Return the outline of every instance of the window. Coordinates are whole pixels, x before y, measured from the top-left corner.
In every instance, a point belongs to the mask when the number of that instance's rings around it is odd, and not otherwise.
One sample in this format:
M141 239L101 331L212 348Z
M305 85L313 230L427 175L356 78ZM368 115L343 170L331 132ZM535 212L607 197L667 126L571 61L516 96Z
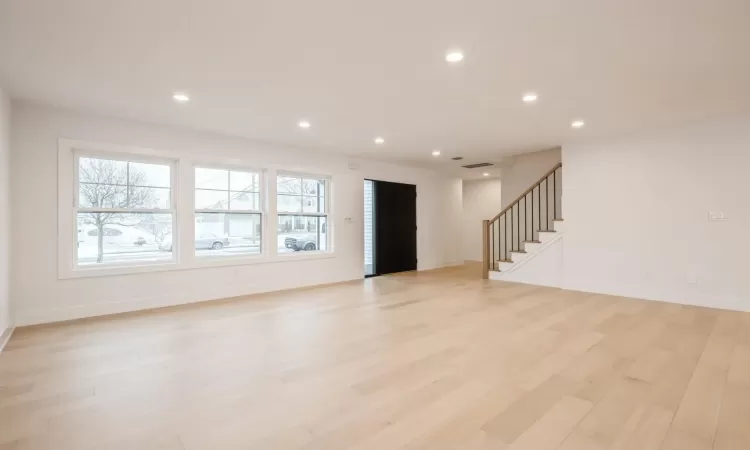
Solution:
M174 203L172 197L172 167L170 163L154 163L137 161L77 156L77 168L75 212L77 226L76 241L76 266L88 267L106 264L125 265L173 261L171 246L165 247L164 242L165 236L171 236L174 220Z
M195 256L219 256L260 254L262 242L262 223L261 182L260 173L222 169L195 167Z
M278 241L278 252L314 251L324 251L328 250L328 194L327 183L325 179L278 175L277 180Z

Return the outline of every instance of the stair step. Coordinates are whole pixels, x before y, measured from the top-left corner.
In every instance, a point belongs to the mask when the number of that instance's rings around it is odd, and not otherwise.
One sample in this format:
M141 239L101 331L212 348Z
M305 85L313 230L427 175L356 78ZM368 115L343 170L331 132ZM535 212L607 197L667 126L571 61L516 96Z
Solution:
M548 232L553 233L557 231L555 230L536 230L539 232Z
M542 242L538 240L525 240L522 242L527 243L532 243L539 244Z
M525 250L512 250L509 252L514 253L520 253L524 254L527 253Z
M559 219L553 219L553 221L557 221L561 222L565 220L561 218Z
M500 262L509 263L513 263L513 261L511 260L504 259L500 259L496 261Z

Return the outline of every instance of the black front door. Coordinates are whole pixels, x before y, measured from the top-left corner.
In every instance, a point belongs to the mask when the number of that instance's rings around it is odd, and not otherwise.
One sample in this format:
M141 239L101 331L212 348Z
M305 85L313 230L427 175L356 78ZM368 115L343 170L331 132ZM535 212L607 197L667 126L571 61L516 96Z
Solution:
M375 273L379 275L416 270L417 262L416 185L378 181L374 181L375 217Z

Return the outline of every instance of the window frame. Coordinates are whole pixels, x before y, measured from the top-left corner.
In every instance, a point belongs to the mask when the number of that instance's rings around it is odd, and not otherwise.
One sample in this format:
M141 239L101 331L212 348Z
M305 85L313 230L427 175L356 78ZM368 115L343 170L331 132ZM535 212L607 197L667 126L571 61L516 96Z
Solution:
M264 244L266 237L267 227L268 205L265 185L267 178L266 170L255 167L242 165L195 161L191 166L193 179L192 190L192 216L194 225L197 214L206 213L260 215L261 232L260 237L260 252L256 254L218 255L208 255L204 256L198 255L194 247L191 253L193 258L200 263L207 266L228 261L240 262L244 260L257 260L265 258L268 254ZM258 174L258 184L259 210L231 210L229 203L226 210L216 209L196 208L195 201L195 194L198 189L195 179L195 173L198 168L202 169L225 170L229 172L227 193L240 192L231 190L231 171L250 173ZM206 189L221 192L226 191L215 189Z
M221 155L197 154L193 151L177 149L159 149L112 144L104 142L59 138L57 144L57 275L59 280L211 268L271 264L308 260L329 259L336 257L334 215L334 176L317 173L310 173L284 170L279 164L247 164L252 158L241 159ZM136 162L167 164L171 165L170 182L170 209L173 216L173 243L172 260L164 261L119 264L115 262L85 266L77 265L77 233L78 163L76 155ZM209 257L196 257L194 253L195 213L195 174L194 167L199 167L260 173L260 202L263 207L261 225L261 254ZM327 216L326 250L278 253L278 224L276 181L277 173L281 175L322 180L326 182L325 214L308 213L302 214ZM160 211L149 209L142 211L151 213Z
M322 255L332 255L334 251L332 247L333 226L331 218L332 214L331 209L331 200L333 180L331 176L311 173L300 172L281 170L277 170L274 179L274 190L275 196L274 201L276 206L274 227L277 231L276 235L278 238L278 220L280 216L326 217L326 234L325 241L326 245L325 250L317 249L313 251L297 252L279 252L278 243L274 246L277 255L281 258L305 259L311 257ZM324 181L325 185L324 205L323 212L304 212L304 200L305 196L302 191L299 196L303 201L301 212L282 211L278 209L278 181L280 177L294 178L298 178L302 180L301 189L305 179ZM280 194L282 195L297 196L288 194Z
M178 249L173 249L170 260L158 261L108 262L92 265L79 265L78 260L77 244L78 240L78 213L101 211L131 213L171 214L172 218L172 231L173 237L179 236L179 158L169 152L156 152L150 149L124 147L101 143L60 139L58 145L58 279L98 276L102 276L176 269L180 265L181 256ZM79 207L79 171L80 158L88 158L150 164L168 165L170 169L170 182L169 209L159 208L99 208Z
M73 242L77 243L78 235L78 214L83 213L107 212L116 213L144 213L170 215L172 219L172 234L174 239L178 225L177 216L177 159L154 157L124 153L73 149L74 173L73 182L73 207L74 237ZM170 168L169 204L170 208L93 208L80 206L80 158L91 158L130 163L165 165ZM175 265L179 262L179 251L173 247L170 260L150 262L135 261L131 263L114 262L105 262L95 265L82 265L78 263L77 251L73 251L73 270L78 271L95 270L99 268L122 268L144 266Z

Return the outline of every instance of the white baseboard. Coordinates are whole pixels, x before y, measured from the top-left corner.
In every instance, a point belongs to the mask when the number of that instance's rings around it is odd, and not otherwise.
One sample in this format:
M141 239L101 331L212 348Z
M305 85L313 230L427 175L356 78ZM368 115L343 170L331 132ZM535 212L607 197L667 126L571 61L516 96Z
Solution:
M79 319L139 311L225 299L302 288L311 288L317 286L357 280L364 278L352 278L346 277L336 277L316 283L308 283L297 285L272 286L260 288L242 283L226 286L209 293L196 293L180 291L171 292L166 294L138 298L132 300L67 306L63 308L47 308L34 310L30 309L26 310L22 309L16 311L16 320L17 326L25 326L74 320Z
M691 298L685 295L661 295L636 289L610 289L585 285L581 285L568 283L563 283L562 289L568 290L636 299L650 301L700 307L714 309L744 312L750 312L750 306L746 299L741 299L737 297L717 296L712 296L710 299L697 297Z
M9 342L12 335L15 329L15 327L9 327L0 334L0 352L2 352L8 342Z

